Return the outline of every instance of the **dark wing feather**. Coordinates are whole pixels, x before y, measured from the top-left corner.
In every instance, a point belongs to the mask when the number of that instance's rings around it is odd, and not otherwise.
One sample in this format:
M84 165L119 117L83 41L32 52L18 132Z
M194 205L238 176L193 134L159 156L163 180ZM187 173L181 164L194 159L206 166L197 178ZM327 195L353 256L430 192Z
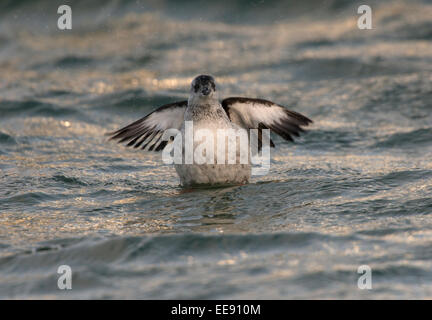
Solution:
M222 101L222 105L230 120L240 126L247 129L258 129L258 137L259 149L261 144L262 129L269 129L279 135L286 140L294 141L293 136L298 137L303 130L301 126L307 126L313 121L297 112L291 111L282 106L267 100L239 97L230 97ZM275 146L272 140L270 140L270 146L273 147Z
M136 148L140 147L150 151L161 151L169 143L165 141L160 140L165 130L173 128L180 129L184 119L184 114L187 107L187 101L181 101L161 106L157 109L146 116L114 132L108 133L110 140L118 140L119 143L128 142L127 146Z

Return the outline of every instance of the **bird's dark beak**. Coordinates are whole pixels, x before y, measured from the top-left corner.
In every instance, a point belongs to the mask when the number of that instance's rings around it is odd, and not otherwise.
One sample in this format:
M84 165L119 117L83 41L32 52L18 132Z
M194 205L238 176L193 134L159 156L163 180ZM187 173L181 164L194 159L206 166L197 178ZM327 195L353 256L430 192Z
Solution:
M205 87L204 87L201 92L202 94L206 96L210 94L211 90L209 88Z

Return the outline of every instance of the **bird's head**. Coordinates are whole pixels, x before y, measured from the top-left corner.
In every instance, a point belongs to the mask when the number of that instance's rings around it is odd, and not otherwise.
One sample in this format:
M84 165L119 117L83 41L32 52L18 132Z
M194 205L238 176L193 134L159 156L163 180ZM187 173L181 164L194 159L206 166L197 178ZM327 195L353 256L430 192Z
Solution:
M191 84L191 97L202 100L203 99L212 99L216 91L216 87L214 78L212 76L206 75L200 75L196 77L195 77Z

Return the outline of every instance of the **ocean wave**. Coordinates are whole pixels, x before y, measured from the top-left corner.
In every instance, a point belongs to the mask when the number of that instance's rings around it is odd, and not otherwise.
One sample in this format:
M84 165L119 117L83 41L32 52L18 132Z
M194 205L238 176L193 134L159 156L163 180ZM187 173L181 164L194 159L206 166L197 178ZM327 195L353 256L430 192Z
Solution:
M53 200L59 197L43 192L26 192L21 194L20 194L2 198L0 200L0 204L3 208L7 208L9 209L20 206L32 206L48 200Z
M235 20L240 18L245 19L251 19L251 13L256 18L266 19L281 12L290 17L301 14L310 13L319 10L321 14L337 13L343 10L352 7L350 1L342 0L321 1L317 0L306 0L299 3L295 0L285 1L269 0L264 3L258 2L252 2L248 0L241 0L233 1L225 0L214 3L207 4L206 11L201 10L201 15L216 18L220 18L225 17L226 20ZM147 2L137 4L134 0L126 0L119 2L115 0L97 0L89 2L82 0L75 0L73 5L78 13L95 7L104 7L108 9L110 14L119 14L132 11L155 10L167 9L171 12L184 17L202 7L202 2L199 0L188 1L168 0L146 3ZM53 1L47 0L39 0L35 1L27 0L4 0L0 6L0 12L7 14L20 9L42 11L46 10L52 6ZM58 2L57 7L63 3ZM371 0L373 3L377 0Z
M352 148L357 148L357 144L362 141L365 137L361 136L358 131L346 130L332 130L318 129L312 130L312 129L307 132L306 138L302 139L301 144L310 149L327 151L331 151L347 149Z
M8 100L0 101L0 117L6 118L15 116L24 117L25 115L30 116L46 116L55 117L74 116L80 113L76 108L68 107L62 107L49 103L36 100L16 101Z
M8 270L12 272L28 270L35 268L49 267L67 260L76 264L97 263L128 263L139 260L147 264L160 263L167 261L173 263L178 259L182 260L184 256L191 255L206 257L217 260L222 256L228 254L236 254L242 251L251 253L268 252L275 249L283 251L292 248L296 250L302 247L309 246L321 241L351 241L356 238L352 236L333 236L316 233L276 233L274 234L222 235L188 234L182 235L169 235L134 237L92 238L82 238L60 239L43 242L34 247L6 257L0 258L0 266L4 271Z
M358 276L357 267L364 263L364 255L369 248L384 247L392 244L374 239L374 234L359 234L355 236L330 236L317 233L278 233L274 234L254 234L208 235L196 234L132 237L59 239L42 243L30 250L22 250L0 258L0 267L4 276L12 279L0 284L0 294L1 298L34 297L49 294L53 298L61 298L63 293L55 288L58 266L68 264L73 270L73 289L67 297L104 298L128 297L143 298L195 298L239 297L257 293L256 287L263 288L266 297L320 297L324 291L334 297L341 293L341 298L354 297L360 292L355 285ZM419 264L432 253L425 245L412 246L415 254L407 255L382 254L368 255L368 263L373 267L374 287L378 292L382 281L403 281L413 276L421 278L423 283L430 278L428 264ZM336 266L330 262L334 253L332 248L336 243L346 248L348 257L339 260ZM308 265L312 255L305 255L304 250L312 250L318 264ZM362 238L362 246L357 245ZM146 287L140 290L135 286ZM388 236L394 233L384 232ZM404 264L399 263L404 258Z
M15 138L10 135L0 131L0 144L4 144L8 145L13 144L11 145L17 144Z
M79 178L67 176L62 174L57 174L59 175L55 175L51 178L56 182L61 182L59 183L64 184L74 186L86 186L89 184Z
M432 40L432 22L425 22L419 21L421 22L406 24L400 27L396 30L392 36L392 38L398 39L419 40Z
M291 66L296 79L305 79L318 81L325 79L354 79L352 78L359 79L367 77L374 77L382 75L404 74L411 71L402 65L394 63L384 62L377 59L374 61L363 61L356 57L319 58L315 57L312 59L304 59L294 60L290 62Z
M169 103L178 98L174 98L169 96L160 96L147 93L144 89L137 89L135 90L125 90L99 96L86 102L90 107L91 109L98 110L103 110L127 112L134 112L139 111L143 113L143 115L160 106Z
M392 172L381 177L376 179L377 182L384 183L394 187L395 186L399 186L403 184L419 180L432 178L432 170L403 170L401 171Z
M422 128L403 133L399 132L392 134L381 141L376 143L371 147L376 148L388 148L411 149L416 149L420 146L426 147L427 146L432 146L432 128Z
M91 57L72 55L68 55L55 59L50 59L50 61L35 64L30 67L32 69L46 69L51 70L56 68L61 69L69 69L90 68L94 68L96 64L101 63L101 59L96 59Z

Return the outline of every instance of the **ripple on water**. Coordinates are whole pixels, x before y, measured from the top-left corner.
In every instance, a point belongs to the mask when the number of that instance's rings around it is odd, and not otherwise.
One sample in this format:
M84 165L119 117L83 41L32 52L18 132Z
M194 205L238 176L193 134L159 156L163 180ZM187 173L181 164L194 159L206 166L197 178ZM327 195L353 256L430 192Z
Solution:
M430 5L428 1L375 1L373 22L381 27L366 33L357 29L351 4L344 0L321 2L315 11L318 1L268 3L240 1L209 2L206 12L184 1L165 0L151 2L144 8L134 1L98 0L90 7L82 1L73 8L79 31L60 35L37 16L45 17L52 4L46 0L0 2L1 28L0 39L0 298L240 298L432 298L432 264L431 103ZM174 168L161 165L160 157L108 143L104 133L138 119L162 104L187 98L193 76L206 72L215 74L221 96L253 96L277 101L311 117L315 122L294 145L277 138L269 175L254 177L250 185L216 189L181 189ZM69 264L73 270L73 290L62 292L56 288L58 265ZM357 268L366 263L374 270L373 290L357 290ZM16 13L30 14L33 19L15 19ZM287 14L275 21L281 11Z
M14 137L1 131L0 132L0 144L9 145L16 145L17 143Z
M387 148L410 149L417 149L420 147L428 147L432 146L432 128L421 128L423 129L418 129L407 132L398 132L391 135L373 145L374 148Z
M36 100L16 101L8 100L0 101L0 117L12 117L17 116L21 117L28 116L38 116L57 117L61 117L74 116L80 114L79 110L75 108L69 107L62 107L48 103Z

